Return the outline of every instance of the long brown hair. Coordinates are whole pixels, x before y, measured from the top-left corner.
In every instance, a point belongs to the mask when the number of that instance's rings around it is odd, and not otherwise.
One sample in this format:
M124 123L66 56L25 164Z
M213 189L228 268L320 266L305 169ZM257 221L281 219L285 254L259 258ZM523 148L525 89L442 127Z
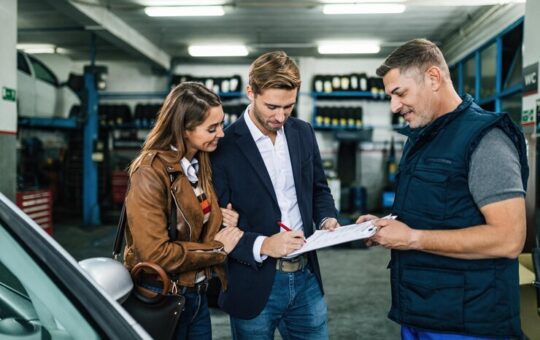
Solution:
M184 82L172 89L165 99L158 113L155 125L149 133L144 143L140 155L129 165L129 172L130 176L137 169L145 155L152 150L157 150L170 151L172 146L176 147L180 159L185 155L186 149L184 134L185 131L191 131L201 124L208 116L210 108L222 105L218 96L203 85L195 82ZM197 156L200 166L200 170L198 176L204 191L208 194L213 191L211 179L211 168L208 153L200 151Z

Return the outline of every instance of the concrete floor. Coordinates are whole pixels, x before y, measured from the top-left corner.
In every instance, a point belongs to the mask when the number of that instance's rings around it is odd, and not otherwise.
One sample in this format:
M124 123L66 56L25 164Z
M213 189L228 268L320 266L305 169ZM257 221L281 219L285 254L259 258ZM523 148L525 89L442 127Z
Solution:
M389 252L381 247L368 249L330 248L318 252L326 294L325 298L327 302L329 318L328 322L330 339L399 339L399 326L387 319L386 315L390 302L389 271L385 268L389 260ZM56 225L52 236L78 260L101 256L110 257L116 231L116 227L111 225L92 228L81 228L71 224ZM228 315L218 309L211 308L211 313L214 339L231 339ZM276 339L280 339L278 332L276 332Z

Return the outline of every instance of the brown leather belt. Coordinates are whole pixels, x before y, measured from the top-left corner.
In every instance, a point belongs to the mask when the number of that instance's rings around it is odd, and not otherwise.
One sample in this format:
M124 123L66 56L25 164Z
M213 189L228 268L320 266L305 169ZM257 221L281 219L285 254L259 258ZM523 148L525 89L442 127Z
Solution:
M307 255L304 254L291 259L279 258L276 262L276 270L289 273L291 272L295 272L303 269L307 266L308 262Z

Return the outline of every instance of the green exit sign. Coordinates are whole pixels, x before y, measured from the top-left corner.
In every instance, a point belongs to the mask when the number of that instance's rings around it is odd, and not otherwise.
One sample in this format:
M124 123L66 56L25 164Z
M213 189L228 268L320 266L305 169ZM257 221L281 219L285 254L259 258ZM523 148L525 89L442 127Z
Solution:
M14 89L9 88L5 87L2 87L2 96L3 100L16 102L16 90Z

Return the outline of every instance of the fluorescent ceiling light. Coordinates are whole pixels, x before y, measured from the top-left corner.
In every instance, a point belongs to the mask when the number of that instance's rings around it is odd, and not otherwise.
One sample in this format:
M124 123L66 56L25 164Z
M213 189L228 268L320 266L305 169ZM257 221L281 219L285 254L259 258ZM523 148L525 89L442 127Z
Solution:
M228 0L138 0L137 3L143 6L151 7L162 6L192 6L213 5L222 5L226 4Z
M354 4L329 4L323 6L323 13L328 15L341 14L386 14L403 13L407 7L403 4L389 3L356 3Z
M52 44L30 44L20 43L22 44L17 44L17 49L25 51L27 53L33 54L42 53L48 53L52 54L57 53L63 53L63 54L67 53L67 50L56 46Z
M248 56L248 51L245 45L190 45L188 49L189 54L194 57L208 57L231 56Z
M378 42L374 41L333 41L329 42L321 42L318 46L318 52L321 54L374 54L380 52L380 46Z
M181 16L224 16L224 10L223 6L171 6L169 7L146 7L144 10L147 15L153 17Z
M432 6L436 7L443 6L450 6L454 7L463 6L480 6L495 5L514 4L525 3L527 0L440 0L436 1L430 0L409 0L408 4L412 6Z
M361 4L388 3L409 2L413 1L415 2L418 1L434 1L432 0L320 0L319 2L323 4Z

